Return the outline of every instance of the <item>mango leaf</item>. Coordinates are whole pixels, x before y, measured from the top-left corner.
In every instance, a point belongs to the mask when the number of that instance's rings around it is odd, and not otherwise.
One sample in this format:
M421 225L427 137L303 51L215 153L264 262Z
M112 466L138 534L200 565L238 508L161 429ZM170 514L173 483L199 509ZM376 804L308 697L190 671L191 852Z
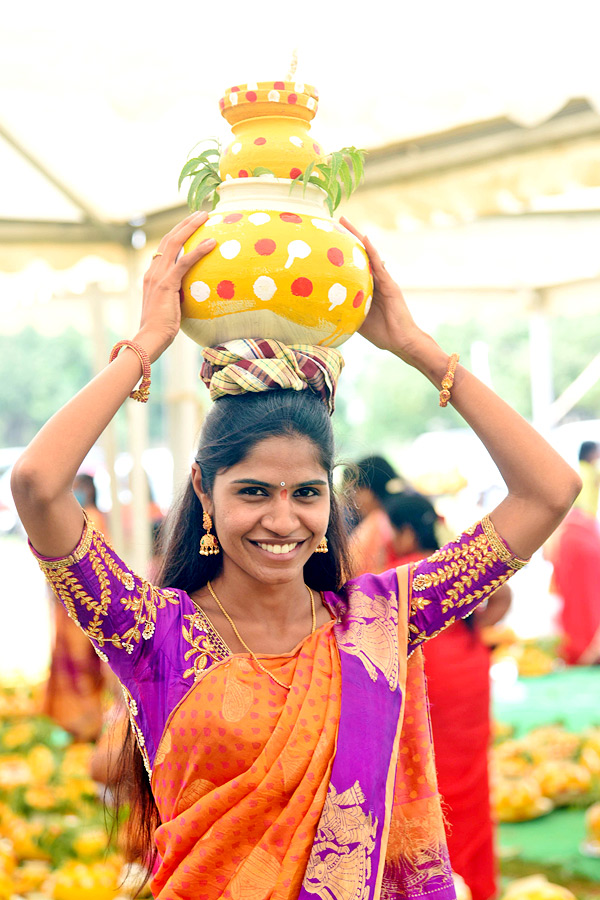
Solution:
M340 184L336 182L336 186L335 194L333 199L334 207L334 211L338 207L341 201L342 197L342 189Z
M205 171L196 176L192 184L188 193L188 205L191 210L199 210L203 202L210 193L212 193L221 182L211 172Z
M198 166L198 162L197 159L190 159L184 166L179 177L178 188L179 190L184 179L194 173Z
M347 152L352 162L354 173L355 186L358 186L364 177L364 161L365 151L356 149L355 147L350 147Z
M262 175L270 175L274 176L274 172L268 168L259 166L253 169L252 174L253 177L258 177Z
M339 178L341 179L347 198L349 198L353 189L352 174L349 165L345 158L343 158L340 164L339 171Z
M301 176L304 183L305 187L309 182L310 177L315 165L314 160L309 163L304 172L302 176Z
M340 165L342 159L341 154L336 152L337 153L332 154L329 179L329 186L333 197L335 197L335 188L337 181Z

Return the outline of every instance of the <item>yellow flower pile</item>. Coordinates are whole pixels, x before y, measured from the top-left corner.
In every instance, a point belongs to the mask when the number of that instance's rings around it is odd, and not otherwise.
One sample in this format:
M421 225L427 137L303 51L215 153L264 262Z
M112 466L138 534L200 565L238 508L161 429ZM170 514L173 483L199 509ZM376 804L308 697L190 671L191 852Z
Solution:
M72 743L69 736L35 711L36 698L24 688L12 691L0 690L0 900L115 900L132 897L136 886L125 880L124 861L107 834L104 808L98 794L98 787L89 775L93 745Z
M494 663L500 662L506 659L513 659L517 666L519 677L535 677L548 674L563 666L564 662L558 657L558 640L550 638L522 640L518 638L512 630L499 625L485 628L482 632L483 641L493 648L492 659Z
M542 874L516 880L509 885L501 900L576 900L575 895L565 887L548 882L547 878Z
M499 822L511 822L528 820L545 814L555 807L571 805L587 806L600 797L600 729L594 729L582 734L572 733L560 726L546 726L533 730L523 738L500 740L492 750L491 767L492 805ZM496 735L502 735L502 729L496 729Z

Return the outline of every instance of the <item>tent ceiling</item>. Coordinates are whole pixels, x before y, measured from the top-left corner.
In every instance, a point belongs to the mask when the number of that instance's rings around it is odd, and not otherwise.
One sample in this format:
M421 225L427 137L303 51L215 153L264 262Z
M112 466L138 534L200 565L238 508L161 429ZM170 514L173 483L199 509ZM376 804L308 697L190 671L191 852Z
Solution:
M297 78L318 85L322 99L314 131L330 150L347 144L388 149L430 134L444 135L470 123L512 120L508 131L543 122L560 111L571 97L585 97L592 109L600 100L596 40L600 23L600 7L585 0L571 0L568 21L562 10L534 0L530 4L508 0L491 28L488 9L475 0L460 0L450 5L431 0L406 8L376 1L367 8L351 1L343 5L306 2L301 8L267 0L255 8L238 0L216 8L184 0L165 13L143 4L106 0L94 14L73 0L13 4L4 17L0 40L0 148L2 241L58 239L53 223L65 224L60 240L127 242L130 232L127 222L158 213L157 224L165 224L161 211L180 210L184 202L176 187L177 174L190 149L204 136L228 136L216 102L231 83L285 76L295 49L298 53ZM372 167L384 168L384 156L373 155Z

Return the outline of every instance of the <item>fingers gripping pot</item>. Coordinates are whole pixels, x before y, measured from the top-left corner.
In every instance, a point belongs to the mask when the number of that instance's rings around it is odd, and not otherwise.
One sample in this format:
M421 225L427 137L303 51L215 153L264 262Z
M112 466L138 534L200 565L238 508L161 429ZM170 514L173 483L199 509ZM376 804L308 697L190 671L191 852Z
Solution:
M214 345L238 338L271 338L287 344L304 343L338 347L360 327L368 311L373 291L369 262L361 242L328 214L325 191L313 184L292 184L292 180L322 158L320 146L309 136L310 122L316 111L316 92L311 87L279 81L230 89L221 102L222 113L232 126L234 139L221 158L220 173L225 180L218 186L219 202L205 224L185 243L186 253L207 237L216 238L217 248L189 271L182 284L182 330L201 345Z

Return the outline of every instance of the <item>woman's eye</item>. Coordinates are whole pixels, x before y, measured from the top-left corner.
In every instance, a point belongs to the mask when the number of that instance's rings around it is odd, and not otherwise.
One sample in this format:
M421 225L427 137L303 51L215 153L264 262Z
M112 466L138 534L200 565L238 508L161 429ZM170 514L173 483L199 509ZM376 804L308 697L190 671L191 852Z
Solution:
M243 488L238 492L242 495L251 496L267 496L267 493L264 488L256 486L248 486L250 487Z
M312 487L304 487L299 489L295 492L295 496L302 497L310 497L319 496L319 491Z

